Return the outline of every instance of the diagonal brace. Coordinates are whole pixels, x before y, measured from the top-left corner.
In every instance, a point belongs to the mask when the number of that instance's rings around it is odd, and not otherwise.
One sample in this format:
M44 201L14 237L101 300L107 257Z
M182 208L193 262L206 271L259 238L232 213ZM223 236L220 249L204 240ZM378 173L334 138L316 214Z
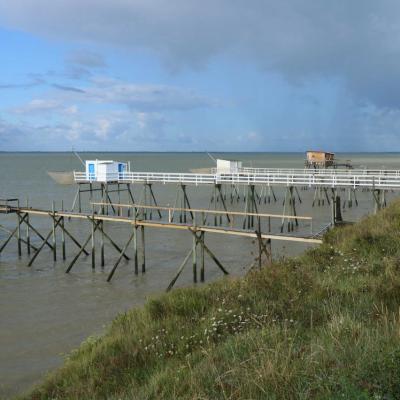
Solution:
M81 254L84 250L86 246L89 242L92 236L99 226L101 222L102 221L97 221L99 222L95 222L94 228L92 232L90 233L88 237L84 243L81 247L79 251L69 265L66 271L66 273L69 273L75 263Z
M202 245L207 253L215 263L221 270L225 275L228 275L229 273L223 266L221 263L213 253L207 246L204 242L205 241L202 241ZM194 235L195 235L198 240L196 233L197 232L191 229L190 228L190 232Z
M65 232L70 239L80 248L82 247L80 243L78 241L65 227L65 225L61 224L60 225L61 229ZM85 249L83 249L83 251L87 257L89 254L89 252ZM50 215L56 222L56 218L51 214Z
M43 238L43 242L29 262L28 264L29 268L33 263L39 254L46 244L48 240L53 233L53 229L52 228L46 237L47 238ZM55 224L54 227L55 228L59 225L62 219L62 217L60 217Z
M100 230L113 246L118 252L121 252L122 250L111 238L105 231L102 226L98 226L98 227ZM127 260L130 260L130 258L124 253L123 257ZM88 217L90 221L94 224L95 224L95 220L92 218Z
M123 249L122 249L118 258L109 275L107 279L107 282L110 282L120 262L125 254L126 251L135 234L135 232L132 232L132 233Z

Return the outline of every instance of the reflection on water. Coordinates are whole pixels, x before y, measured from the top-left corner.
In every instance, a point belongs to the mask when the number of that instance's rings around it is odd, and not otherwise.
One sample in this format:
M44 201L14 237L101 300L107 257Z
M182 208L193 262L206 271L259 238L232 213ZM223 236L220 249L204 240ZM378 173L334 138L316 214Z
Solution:
M111 283L105 282L108 272L118 256L114 249L106 245L106 268L92 271L89 257L82 256L69 275L64 273L68 262L78 249L68 241L66 262L60 261L54 262L48 249L43 250L31 268L27 267L28 259L25 248L23 255L19 260L16 254L16 242L12 242L0 258L0 395L7 397L25 390L42 377L44 372L61 364L63 355L75 347L89 335L102 332L104 326L118 313L143 303L148 296L162 292L174 275L177 268L192 244L192 239L187 233L165 230L148 229L146 233L147 263L147 274L135 276L133 272L133 263L122 261ZM53 199L59 207L62 199L66 206L70 207L76 190L75 186L59 186L49 178L46 171L82 169L79 160L67 153L42 153L10 154L0 153L0 198L19 197L23 205L28 196L30 204L36 207L50 208ZM109 154L83 154L84 158L114 159L131 162L132 171L167 171L186 172L193 168L212 167L212 162L207 155L198 153L125 153ZM229 238L209 234L206 239L209 246L233 275L242 275L252 262L256 248L252 240L244 238ZM288 154L236 153L220 155L224 157L243 160L245 166L303 168L303 154ZM399 154L344 154L338 156L343 160L351 159L356 166L367 166L373 168L400 168ZM303 202L297 205L298 215L312 215L314 232L330 221L330 207L311 207L313 191L299 191ZM372 209L372 202L370 193L358 193L359 206L344 210L344 219L355 220ZM192 207L208 207L212 188L204 187L188 187L188 193ZM154 185L154 190L160 205L174 204L176 187L165 185ZM273 243L274 256L297 254L305 249L305 245L289 243ZM129 227L121 225L106 224L106 229L119 244L123 244L127 238ZM90 232L88 222L68 221L68 228L81 240ZM276 203L259 205L261 212L282 213L283 189L275 189L279 199ZM51 228L50 220L43 218L32 218L32 224L46 234ZM217 267L208 261L206 265L206 281L222 276ZM191 285L191 271L188 267L177 282L177 286ZM15 226L15 215L1 215L0 224L9 228ZM241 202L228 206L243 212L245 205ZM141 187L134 188L135 200L140 198ZM310 226L303 224L300 230L309 233ZM8 236L0 230L0 244Z

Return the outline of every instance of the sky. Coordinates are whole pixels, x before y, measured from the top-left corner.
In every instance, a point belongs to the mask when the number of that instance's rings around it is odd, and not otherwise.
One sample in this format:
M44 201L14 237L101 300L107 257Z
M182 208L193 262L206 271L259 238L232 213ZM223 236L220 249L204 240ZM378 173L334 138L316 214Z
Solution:
M333 151L400 151L400 2L396 0L281 0L164 0L0 0L0 151L68 151L72 148L82 151L304 151L310 149Z

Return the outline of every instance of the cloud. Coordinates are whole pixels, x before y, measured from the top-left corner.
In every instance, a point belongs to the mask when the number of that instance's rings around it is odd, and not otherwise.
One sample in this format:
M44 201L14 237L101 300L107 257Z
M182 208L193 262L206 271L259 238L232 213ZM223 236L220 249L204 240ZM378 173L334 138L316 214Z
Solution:
M77 114L78 110L76 105L66 105L63 101L49 98L51 99L34 99L22 106L14 108L10 110L12 113L21 115L25 117L35 115L41 116L48 113L59 114L73 115Z
M252 1L204 0L201 4L196 0L150 1L145 0L125 1L87 0L83 2L76 0L15 0L11 2L3 1L0 5L0 20L3 25L48 36L100 44L108 44L133 50L146 49L159 57L172 68L203 68L215 55L224 55L256 64L262 69L277 72L295 84L317 77L340 79L361 101L365 99L381 107L400 107L400 81L397 74L400 69L400 2L393 0L363 0L324 2L316 2L312 0L256 0ZM81 66L101 66L102 60L89 52L78 52L73 58ZM37 9L44 9L46 13L38 13Z
M106 65L105 61L102 55L95 52L89 50L85 50L81 49L82 50L76 50L70 53L66 58L67 63L73 64L81 66L88 68L94 68L105 67Z
M85 93L86 92L82 89L70 86L63 85L59 84L51 84L51 86L57 89L69 92L81 93Z
M204 107L206 108L218 106L218 101L198 94L192 90L175 86L143 84L135 84L123 81L108 79L97 79L93 81L93 85L85 90L87 99L103 103L122 104L126 106L133 111L153 112L162 111L185 111Z
M6 83L0 84L0 90L3 89L26 89L42 85L46 83L43 79L37 78L36 78L32 80L32 81L24 83Z

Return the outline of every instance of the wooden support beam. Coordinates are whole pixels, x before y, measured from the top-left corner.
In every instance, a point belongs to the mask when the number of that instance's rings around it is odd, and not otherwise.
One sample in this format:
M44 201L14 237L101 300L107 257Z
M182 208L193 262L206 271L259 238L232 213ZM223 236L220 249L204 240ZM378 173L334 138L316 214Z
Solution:
M30 233L30 229L28 224L26 227L26 236L27 252L29 256L31 253ZM27 197L26 202L26 208L30 207L29 206L29 201ZM29 213L26 220L29 222Z
M18 227L17 227L12 231L11 231L9 236L0 248L0 253L1 253L10 241L12 237L16 234Z
M133 235L134 233L133 242L134 260L134 269L135 275L138 275L139 270L138 269L138 253L137 234L137 226L133 225Z
M43 249L53 232L53 229L51 229L47 236L44 239L41 245L31 259L28 264L29 268L33 263L39 254L42 249ZM59 218L55 224L55 228L56 227L60 224L61 218L60 216Z
M109 201L109 203L107 203L107 216L108 214L108 205L110 205L112 209L114 214L115 214L115 208L109 195L108 189L108 185L106 182L105 186L105 190L106 196Z
M205 234L204 232L200 232L200 245L201 243L200 252L201 265L200 270L200 281L203 282L205 281L205 266L204 247L204 238Z
M20 212L18 212L16 213L17 217L17 243L18 255L20 258L22 254L21 239L21 217Z
M193 277L193 282L196 283L197 283L197 248L198 238L196 233L193 237L192 252L192 257Z
M18 226L20 225L17 225L15 229L12 232L11 230L9 236L0 248L0 254L3 251L14 235L16 235L16 234L18 230ZM21 224L24 221L27 216L26 214L22 217ZM17 238L18 240L18 236L16 236ZM3 230L5 229L4 227Z
M79 186L78 184L78 188L73 201L71 208L71 212L74 212L75 206L77 199L79 191L80 191Z
M229 273L223 266L221 263L213 253L206 245L204 241L203 241L202 245L204 249L210 257L216 264L221 270L225 275L228 275ZM196 238L197 239L196 231L192 229L189 229L191 232ZM195 229L198 230L198 228Z
M64 218L66 216L62 216L63 219L62 220L60 224L60 227L65 234L69 237L78 248L81 248L82 246L79 242L65 227ZM84 253L87 257L89 254L89 252L84 249L83 250ZM56 218L55 216L54 218ZM44 241L44 238L43 239ZM65 245L65 242L64 243Z
M81 191L80 186L79 184L78 191L78 210L80 214L82 212L81 205Z
M256 237L254 232L243 230L230 228L206 226L202 225L195 228L200 231L246 237ZM262 234L263 239L269 238L274 240L293 241L307 243L319 244L322 243L322 239L317 239L310 237L288 235ZM185 230L190 229L192 225L173 223L159 221L159 222L137 220L135 223L138 226L145 226L155 228L161 228ZM131 218L101 215L95 215L95 220L101 220L113 222L129 223L130 224L134 223ZM80 219L87 219L92 214L64 212L57 212L56 215ZM49 216L48 211L35 209L28 209L20 208L21 212L28 212L35 215L44 215ZM312 220L312 218L307 218L303 217L303 219L307 219ZM291 216L284 216L287 218Z
M141 240L142 242L141 249L142 273L145 273L146 271L146 261L145 242L145 232L144 227L145 226L141 225Z
M67 268L66 273L69 273L75 263L84 250L84 249L91 239L92 235L97 229L101 222L102 221L96 221L95 224L94 230L92 231L76 255Z
M172 288L182 272L191 255L192 255L193 249L194 248L191 248L179 268L175 276L170 283L167 288L166 291L169 292Z
M50 244L48 240L45 240L45 238L27 219L23 222L28 226L29 226L32 231L43 241L45 241L45 245L47 245L53 252L53 248L52 244ZM27 212L28 215L31 213ZM52 216L51 213L50 216ZM48 213L43 213L46 214Z
M115 243L111 237L107 234L103 228L103 226L102 225L98 227L104 236L105 237L106 237L113 247L119 252L121 252L121 248ZM100 220L98 221L103 221L105 220L101 217L95 215L92 217L87 217L93 222L91 223L96 223L93 221ZM124 253L124 258L127 260L131 259L125 254Z
M92 222L91 227L91 262L92 270L96 269L95 268L95 259L96 261L95 252L95 226ZM92 221L94 221L94 214L93 212Z
M62 259L65 260L66 260L66 250L65 233L65 224L64 217L60 217L62 218L60 225L61 229L61 233L62 251Z
M101 227L100 246L100 253L101 263L101 267L104 267L105 265L104 248L104 222L102 219L101 223Z
M260 231L256 231L258 242L259 249L258 266L260 270L262 267L262 255L265 254L267 258L267 262L270 264L272 261L271 243L271 239L267 239L263 240Z
M116 270L126 251L128 247L134 236L134 233L132 233L129 238L127 242L121 251L119 256L111 271L109 275L108 274L107 282L110 282Z
M185 207L189 212L191 216L192 220L194 217L193 212L192 212L189 200L187 194L186 189L186 185L181 185L182 187L184 197L187 207Z
M151 197L153 200L154 205L157 207L158 205L153 191L152 186L153 185L149 184L149 189ZM162 216L161 212L159 208L156 208L157 211L160 219L162 218Z
M224 210L225 211L205 209L189 208L174 207L160 206L153 206L141 204L120 204L121 207L134 208L132 207L141 208L154 209L158 209L162 211L169 211L173 212L178 211L184 211L188 212L191 211L194 213L219 214L228 214L231 216L246 216L250 215L258 217L268 217L280 219L284 216L287 219L310 220L314 218L310 216L293 216L280 214L258 213L254 213L234 211ZM91 203L97 205L101 205L102 203L96 202Z
M14 234L15 238L16 236L16 229L13 231L10 230L1 225L0 226L0 230L1 230L11 235L10 240ZM28 242L30 247L31 248L36 251L37 251L37 247L32 244L23 238L21 238L21 241L28 246ZM28 254L30 254L29 251ZM1 249L0 252L1 254Z
M55 208L55 204L53 200L52 205L52 215L51 215L53 220L52 227L52 237L53 255L53 261L55 261L57 260L56 241L56 231ZM61 216L60 219L62 218Z
M226 212L226 217L229 224L231 221L227 208L224 198L223 194L222 196L221 185L217 185L217 189L219 192L220 197L221 201L221 203L223 207Z

